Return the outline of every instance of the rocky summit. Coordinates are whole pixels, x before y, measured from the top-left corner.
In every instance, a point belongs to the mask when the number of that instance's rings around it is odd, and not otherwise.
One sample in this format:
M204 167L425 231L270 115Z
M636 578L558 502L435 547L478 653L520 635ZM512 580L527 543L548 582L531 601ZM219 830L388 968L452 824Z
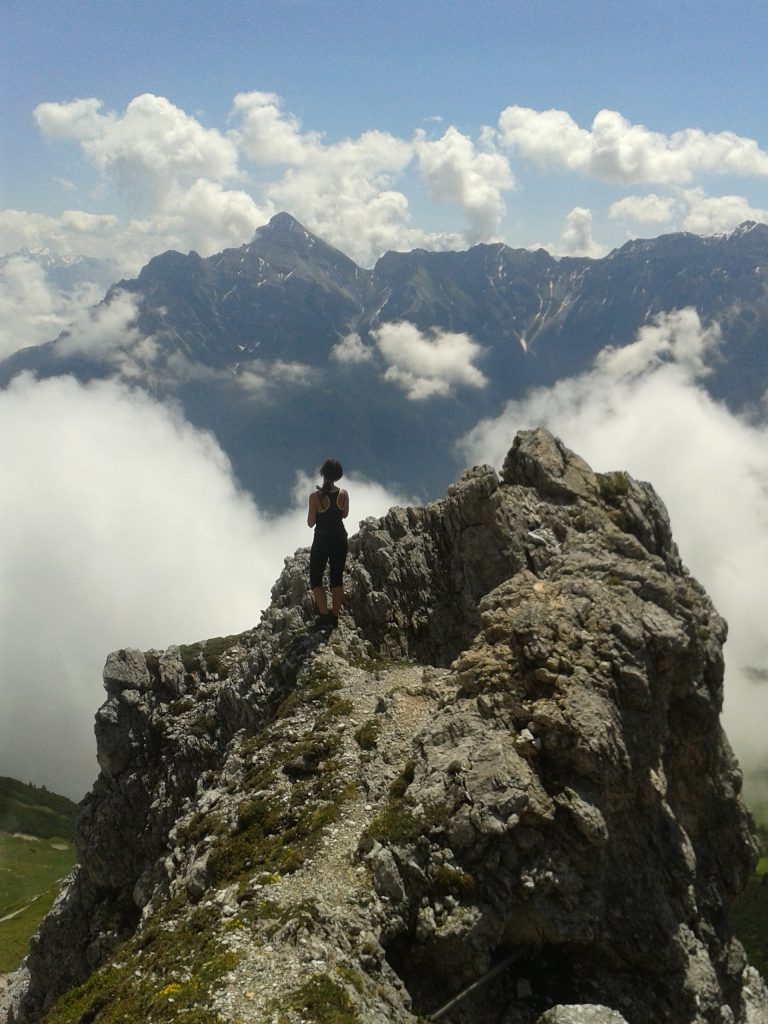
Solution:
M720 724L726 625L680 560L664 507L652 488L622 472L598 474L551 435L539 430L519 433L499 474L487 465L467 471L440 501L365 521L351 542L347 601L339 628L328 637L313 631L305 549L288 558L260 625L244 634L161 651L111 653L103 675L107 697L96 718L100 775L81 808L78 864L3 997L10 1024L137 1021L243 1024L417 1024L766 1024L768 992L729 928L728 908L754 868L756 850L737 766Z

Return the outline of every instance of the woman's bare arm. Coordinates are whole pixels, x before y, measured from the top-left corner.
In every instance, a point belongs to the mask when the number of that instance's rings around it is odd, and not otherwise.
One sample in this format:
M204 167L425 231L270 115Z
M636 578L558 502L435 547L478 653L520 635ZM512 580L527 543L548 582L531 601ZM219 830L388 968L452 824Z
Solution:
M317 496L316 492L311 492L309 498L307 520L307 525L311 528L315 526L317 513Z

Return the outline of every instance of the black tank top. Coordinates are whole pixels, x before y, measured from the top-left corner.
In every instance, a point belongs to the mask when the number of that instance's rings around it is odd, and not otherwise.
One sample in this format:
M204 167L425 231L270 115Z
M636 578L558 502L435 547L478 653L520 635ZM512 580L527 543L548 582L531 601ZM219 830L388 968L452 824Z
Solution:
M342 512L338 505L338 500L341 490L337 488L330 492L324 491L319 486L317 490L319 505L317 510L315 527L316 531L325 534L341 533L346 535Z

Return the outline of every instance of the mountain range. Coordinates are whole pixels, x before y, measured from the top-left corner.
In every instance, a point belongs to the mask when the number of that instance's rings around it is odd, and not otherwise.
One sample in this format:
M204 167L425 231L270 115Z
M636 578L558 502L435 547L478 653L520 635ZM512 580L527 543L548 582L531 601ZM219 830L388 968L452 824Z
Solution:
M502 244L481 244L462 252L388 252L367 270L308 231L286 212L259 229L250 243L206 258L170 251L151 259L136 278L115 283L91 314L95 337L111 312L113 322L123 315L125 331L103 344L81 342L75 329L44 345L20 350L0 364L0 388L25 369L43 378L71 373L82 381L117 376L162 398L178 401L191 422L214 433L242 482L266 509L284 507L297 468L309 470L334 453L353 471L420 498L434 497L463 465L455 443L484 417L498 415L506 401L589 369L602 348L627 346L659 314L693 306L704 324L718 323L722 337L713 368L703 383L713 397L742 412L759 407L768 383L768 225L747 222L728 234L706 237L684 233L628 242L602 259L556 258L543 250L514 249Z

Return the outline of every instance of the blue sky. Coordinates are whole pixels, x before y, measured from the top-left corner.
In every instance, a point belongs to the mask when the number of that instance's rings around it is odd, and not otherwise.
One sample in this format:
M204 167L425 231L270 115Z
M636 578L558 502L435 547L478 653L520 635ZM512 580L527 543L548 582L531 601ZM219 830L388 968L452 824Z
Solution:
M386 248L457 248L497 238L521 247L541 244L561 254L600 255L629 238L685 229L707 234L768 216L768 134L764 109L768 80L766 4L743 2L507 2L296 0L237 2L27 2L21 5L2 0L3 138L0 207L18 212L3 218L3 250L43 246L92 255L120 255L128 271L165 247L209 251L246 241L253 228L283 208L367 266ZM171 156L150 181L148 147L163 153L172 143L174 115L190 132L208 133L207 146L231 147L244 113L232 113L236 95L272 95L271 114L304 150L292 160L263 159L261 128L234 142L237 152L179 167ZM166 102L165 113L145 108L132 130L118 131L133 100L148 94ZM83 99L100 100L99 118L66 119L68 105ZM500 117L509 107L529 112L512 130L500 131ZM613 147L611 168L599 165L606 138ZM71 216L60 222L64 210L110 218L99 222ZM592 124L602 110L616 112L597 132ZM57 117L35 117L43 104L55 104ZM559 110L564 128L541 115ZM725 174L728 153L743 150ZM664 161L672 152L679 160L672 170Z

